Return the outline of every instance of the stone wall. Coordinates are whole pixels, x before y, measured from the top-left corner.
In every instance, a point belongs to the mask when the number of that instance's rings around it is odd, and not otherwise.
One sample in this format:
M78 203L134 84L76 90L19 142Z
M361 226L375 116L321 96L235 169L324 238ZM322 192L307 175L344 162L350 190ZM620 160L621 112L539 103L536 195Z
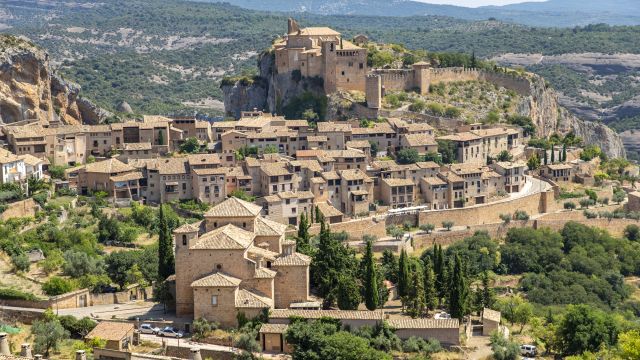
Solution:
M218 351L210 349L200 349L201 357L203 359L228 360L232 360L236 358L234 352L230 351ZM185 359L189 359L191 354L191 347L187 346L182 347L174 346L166 346L166 355L175 358Z
M35 213L38 206L32 198L29 198L24 200L9 204L7 209L0 215L0 218L4 221L12 218L27 217L31 217L35 216Z

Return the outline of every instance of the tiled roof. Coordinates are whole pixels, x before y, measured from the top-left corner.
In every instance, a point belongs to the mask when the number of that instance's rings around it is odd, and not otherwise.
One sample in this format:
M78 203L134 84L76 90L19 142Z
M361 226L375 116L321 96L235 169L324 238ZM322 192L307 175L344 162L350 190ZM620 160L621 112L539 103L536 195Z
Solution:
M429 185L433 186L436 185L444 185L447 183L441 179L437 177L426 177L422 179L424 180L423 181Z
M361 150L355 149L347 149L345 150L326 150L324 153L326 156L334 158L339 158L360 157L366 157L365 153Z
M321 135L316 136L310 135L311 136L307 136L307 141L310 142L324 142L328 141L328 138L325 136L319 136Z
M315 172L321 172L324 170L320 164L317 160L296 160L290 162L290 165L295 166L299 166L304 169L305 168Z
M457 175L453 172L451 171L447 171L449 172L440 173L441 177L442 178L448 182L464 182L465 180L461 177Z
M133 167L118 160L114 158L111 158L106 160L85 165L85 171L92 173L115 173L126 172L135 170Z
M567 164L548 164L550 165L546 165L549 169L554 170L561 170L572 169L572 166Z
M192 154L187 157L190 166L207 165L216 165L221 163L220 154Z
M254 238L254 234L230 224L221 227L201 235L197 242L191 249L234 249L238 250L243 249L247 249L252 243Z
M235 306L238 308L269 308L273 307L273 300L269 298L262 296L256 294L252 292L245 289L239 289L236 295L235 302Z
M131 332L134 330L134 324L125 322L102 321L97 324L92 331L85 336L90 339L94 338L98 338L109 341L118 341L124 338Z
M480 174L487 169L483 166L478 165L474 164L470 164L466 163L468 164L451 164L450 169L458 175L467 174L465 175L476 174Z
M476 135L482 137L489 137L494 136L507 135L508 133L506 128L490 128L488 129L484 129L472 130L471 132Z
M218 167L216 168L198 168L192 169L193 173L197 175L197 176L218 175L225 175L229 172L229 168L223 167Z
M387 320L387 324L391 327L397 330L398 329L459 329L459 323L458 319L435 319L419 318L417 319L393 319Z
M300 35L309 36L338 36L341 34L340 33L328 27L309 27L301 29L300 30ZM295 33L291 35L297 35L299 34Z
M254 232L256 236L279 236L284 234L288 226L262 217L257 217L256 220Z
M110 180L114 182L118 182L135 180L142 179L143 177L142 173L138 171L134 171L134 172L125 173L117 176L110 177Z
M308 310L286 309L273 309L268 317L276 319L287 319L291 317L301 317L307 319L319 319L325 317L344 320L382 320L384 316L384 312L380 310L374 311L341 310Z
M185 158L165 158L161 159L157 159L153 161L147 163L147 168L151 170L157 170L160 175L179 175L187 173L188 160Z
M255 270L254 278L262 279L267 278L275 278L276 274L278 274L274 271L263 267Z
M348 132L352 131L351 125L348 123L323 122L318 122L317 125L317 129L319 133L326 132Z
M337 172L333 171L327 171L329 172L325 172L321 173L322 178L326 180L335 180L340 179L340 177Z
M345 180L349 181L350 180L354 180L367 179L368 177L365 173L358 169L352 169L348 170L341 170L339 173L342 179Z
M416 166L421 169L427 169L438 168L441 166L436 163L432 161L429 161L425 162L421 162L415 163Z
M369 141L365 140L350 140L352 141L347 141L345 145L348 148L354 148L356 149L369 148L371 147L371 143Z
M254 256L251 257L253 258L257 258L261 257L266 259L269 260L275 260L279 254L277 253L264 248L251 245L248 250L249 254Z
M234 128L237 124L239 122L235 121L218 121L220 122L215 122L211 124L211 127L214 128Z
M496 165L501 167L505 169L509 169L519 167L525 167L527 166L525 162L523 161L517 161L515 162L497 162Z
M185 233L198 232L203 222L204 221L200 221L193 223L189 224L185 224L177 228L172 232L176 233Z
M268 324L262 324L261 328L259 329L259 333L276 334L282 334L286 332L288 328L288 324L270 324L266 323Z
M205 217L255 217L262 211L262 207L246 201L233 197L228 199L210 209L205 215Z
M410 179L387 178L385 178L381 180L381 181L392 187L397 186L413 186L414 182Z
M152 147L151 143L147 142L143 142L141 143L130 143L124 144L124 150L127 151L147 150L151 150L153 148Z
M4 149L0 149L0 164L5 164L19 161L22 159L21 158L9 151Z
M377 134L390 134L395 133L395 132L388 123L376 123L373 127L361 128L353 128L352 131L353 135Z
M242 280L220 272L218 272L206 276L192 282L190 287L235 287L239 286Z
M308 266L311 262L311 258L308 256L300 253L294 252L293 254L277 258L273 263L274 266Z
M322 202L317 204L319 211L324 215L322 216L328 217L343 216L343 213L333 206L327 203Z
M451 135L443 136L436 138L439 140L444 140L459 141L461 142L470 141L482 139L480 137L472 133L468 132L463 132L461 133L453 134Z
M270 176L278 176L289 175L291 174L284 163L265 163L260 166L261 171L265 173L265 175Z
M34 156L30 154L26 154L18 156L25 162L25 164L32 166L36 166L40 164L46 164L49 162L44 160L43 160Z
M501 176L501 175L494 171L486 171L481 174L481 179L487 179L496 178L500 178Z
M501 318L501 312L493 310L488 308L484 308L482 314L483 319L485 318L489 320L500 322Z
M425 134L405 134L404 137L409 146L414 147L414 146L418 146L437 145L437 143L434 138L433 136Z

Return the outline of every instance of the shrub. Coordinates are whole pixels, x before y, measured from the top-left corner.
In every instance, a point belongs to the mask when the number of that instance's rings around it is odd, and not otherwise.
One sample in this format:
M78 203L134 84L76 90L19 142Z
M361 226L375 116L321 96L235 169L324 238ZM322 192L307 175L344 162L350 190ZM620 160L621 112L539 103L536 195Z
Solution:
M25 272L29 270L30 268L30 261L28 257L25 253L21 252L13 255L11 258L14 268L16 271Z
M564 209L569 210L575 210L576 208L576 204L573 202L565 202L564 205Z
M26 293L16 289L10 288L0 288L0 299L7 300L24 300L35 301L39 299L36 296L30 293Z
M420 225L420 230L421 230L429 234L435 229L435 225L433 224L422 224L424 225Z
M584 212L584 216L588 219L594 219L598 217L598 214L595 212L590 211L586 210Z
M630 240L632 241L636 241L640 240L640 228L639 226L634 224L629 224L631 225L627 225L624 231L625 237Z
M454 222L452 221L444 221L443 220L442 225L447 231L451 231L451 229L454 225Z
M63 294L70 292L75 289L75 285L72 280L66 279L56 276L52 277L42 285L42 289L45 294L51 296L55 296Z
M510 214L500 214L499 216L502 221L506 224L509 224L512 218L512 215Z
M525 221L529 220L530 218L529 214L526 212L522 210L516 210L515 214L514 212L514 217L516 220Z

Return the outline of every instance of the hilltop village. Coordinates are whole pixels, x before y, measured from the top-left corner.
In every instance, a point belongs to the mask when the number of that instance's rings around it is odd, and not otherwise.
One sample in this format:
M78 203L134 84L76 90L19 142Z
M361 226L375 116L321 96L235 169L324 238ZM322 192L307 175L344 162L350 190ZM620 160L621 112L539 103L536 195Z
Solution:
M97 359L147 359L150 346L154 358L231 358L242 353L287 356L307 346L301 334L315 326L329 326L336 335L357 338L356 345L366 342L367 359L385 358L389 352L429 354L447 350L464 358L488 351L496 343L519 347L509 336L516 323L528 326L532 305L514 291L523 272L514 263L503 263L496 238L516 238L519 230L532 231L539 238L567 236L565 229L579 226L586 234L594 225L628 241L639 236L640 193L635 189L639 167L623 159L613 159L571 132L546 136L529 117L510 115L495 121L475 122L409 110L395 113L384 110L390 94L428 94L440 84L481 82L519 94L529 91L529 82L512 74L474 69L440 67L425 60L394 68L371 69L367 64L368 38L362 34L349 41L330 28L303 28L290 19L286 35L272 45L277 76L319 79L325 95L348 91L363 98L351 118L290 119L261 108L248 108L220 122L181 116L131 116L119 122L73 125L59 121L24 121L0 126L4 148L0 150L2 228L10 241L0 243L9 281L0 280L0 311L33 325L35 337L41 323L67 325L70 317L93 322L89 332L70 327L86 346L76 351L76 360L86 360L88 350ZM8 335L0 329L0 358L36 358L26 337L20 357L11 355ZM181 347L154 335L182 337L187 333L204 342ZM622 274L610 275L604 283L624 290ZM511 306L529 312L525 321L508 312ZM460 244L467 246L465 255L448 251ZM500 293L500 301L489 284L489 271ZM625 262L625 276L640 272ZM36 343L39 350L53 351L55 346ZM573 252L554 256L580 256L585 250ZM374 338L394 343L374 346Z

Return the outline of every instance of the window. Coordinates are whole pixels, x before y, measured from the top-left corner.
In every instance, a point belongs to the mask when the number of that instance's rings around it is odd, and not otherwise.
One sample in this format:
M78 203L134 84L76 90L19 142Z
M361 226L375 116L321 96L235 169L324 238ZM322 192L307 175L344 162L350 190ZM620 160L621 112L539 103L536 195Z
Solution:
M364 68L364 64L363 63L359 63L359 69L363 69Z
M223 264L217 264L216 267L217 270L221 270L223 266L221 265Z
M186 235L182 235L182 241L183 245L187 245L187 237Z
M242 225L243 228L246 228L246 222L243 222Z
M213 306L217 306L218 304L218 296L216 295L212 295L211 300L211 305Z

